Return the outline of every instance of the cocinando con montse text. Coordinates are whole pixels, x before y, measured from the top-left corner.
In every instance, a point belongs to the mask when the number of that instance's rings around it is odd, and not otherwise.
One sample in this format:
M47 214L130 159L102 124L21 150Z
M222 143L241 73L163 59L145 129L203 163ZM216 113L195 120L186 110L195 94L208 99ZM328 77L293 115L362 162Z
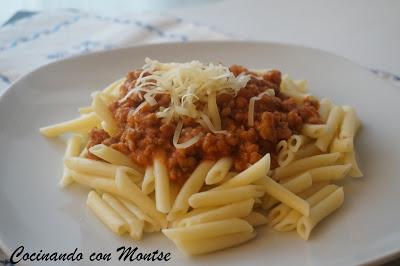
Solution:
M170 261L172 253L160 251L158 249L150 252L141 252L138 247L127 247L123 246L119 247L113 252L91 252L85 253L81 252L76 248L70 252L48 252L41 250L36 252L26 251L24 246L20 246L11 253L10 262L15 264L26 261L37 262L75 262L84 261L84 260L93 262L110 261L114 260L130 262L137 261L155 261Z

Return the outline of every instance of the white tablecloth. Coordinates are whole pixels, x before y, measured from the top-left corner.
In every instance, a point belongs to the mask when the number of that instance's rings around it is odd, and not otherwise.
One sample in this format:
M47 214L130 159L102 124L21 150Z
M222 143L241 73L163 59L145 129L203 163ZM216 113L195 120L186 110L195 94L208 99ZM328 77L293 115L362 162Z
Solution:
M14 81L22 75L42 65L71 56L98 51L147 43L172 42L185 42L197 40L219 40L229 38L225 35L208 26L181 20L176 17L152 14L141 14L121 16L111 16L99 15L85 12L64 10L60 11L42 12L31 17L22 19L12 24L7 25L0 29L0 94Z

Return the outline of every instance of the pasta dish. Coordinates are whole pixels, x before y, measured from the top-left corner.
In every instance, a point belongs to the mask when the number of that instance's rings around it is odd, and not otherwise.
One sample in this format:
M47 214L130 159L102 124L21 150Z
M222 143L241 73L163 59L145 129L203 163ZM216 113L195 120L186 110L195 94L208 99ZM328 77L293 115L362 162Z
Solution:
M167 237L185 254L194 255L212 252L241 244L254 238L256 234L255 227L267 225L279 232L296 231L301 238L307 240L316 225L342 205L344 198L343 186L333 184L347 176L362 177L354 151L354 138L361 124L353 107L333 104L328 98L319 99L309 93L307 80L294 80L277 70L250 70L240 65L204 64L198 61L183 63L164 63L146 58L144 66L129 73L126 77L116 81L103 90L92 92L92 105L79 108L80 116L71 120L41 128L40 132L47 137L67 136L63 175L59 184L65 188L75 182L91 189L87 198L87 205L105 225L118 235L128 234L135 240L141 240L143 233L160 231Z

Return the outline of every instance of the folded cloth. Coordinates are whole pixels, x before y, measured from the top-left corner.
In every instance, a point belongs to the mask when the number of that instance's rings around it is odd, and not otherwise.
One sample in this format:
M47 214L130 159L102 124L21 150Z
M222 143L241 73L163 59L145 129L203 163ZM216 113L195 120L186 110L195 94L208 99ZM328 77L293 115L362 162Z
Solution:
M229 39L227 35L207 25L185 21L181 19L165 15L146 13L121 16L107 16L72 10L58 10L60 11L43 12L7 25L0 29L0 95L15 80L22 75L42 65L71 56L98 51L149 43L174 42L184 42L198 40L218 40Z

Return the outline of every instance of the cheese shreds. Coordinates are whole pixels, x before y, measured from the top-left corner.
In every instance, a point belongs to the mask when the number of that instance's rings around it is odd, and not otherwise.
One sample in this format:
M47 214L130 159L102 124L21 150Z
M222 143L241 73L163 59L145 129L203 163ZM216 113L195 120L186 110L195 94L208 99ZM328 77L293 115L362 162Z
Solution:
M259 100L265 95L271 96L275 96L275 91L272 89L267 89L267 90L261 93L257 96L251 97L249 101L248 120L248 124L249 126L253 126L254 124L254 115L255 101Z
M220 130L221 128L221 119L219 113L216 98L216 94L214 90L213 92L211 92L208 98L208 109L210 116L212 122L214 127L216 130Z
M197 120L202 126L209 129L212 133L216 133L229 134L228 131L224 130L219 130L215 129L214 125L211 122L208 116L202 112L200 112L200 115L201 119Z
M178 121L184 116L203 121L202 125L206 125L210 131L220 133L221 126L219 110L216 101L216 97L221 94L227 94L235 96L241 88L245 87L247 83L250 79L250 75L242 74L235 77L228 67L218 64L203 64L198 61L194 61L186 63L164 63L146 58L142 71L135 83L135 85L120 101L120 103L125 102L132 94L144 92L144 101L151 106L156 105L155 95L160 94L166 94L170 96L170 105L166 108L160 108L155 115L167 122L172 121ZM206 112L209 116L205 121L204 117Z
M157 104L157 102L153 97L150 92L149 92L145 94L144 97L146 101L146 102L150 104L150 106L153 106Z
M176 127L173 138L173 145L178 149L184 149L189 147L193 145L199 141L203 134L201 132L197 135L194 137L183 143L178 143L181 133L183 125L183 121L179 121Z

